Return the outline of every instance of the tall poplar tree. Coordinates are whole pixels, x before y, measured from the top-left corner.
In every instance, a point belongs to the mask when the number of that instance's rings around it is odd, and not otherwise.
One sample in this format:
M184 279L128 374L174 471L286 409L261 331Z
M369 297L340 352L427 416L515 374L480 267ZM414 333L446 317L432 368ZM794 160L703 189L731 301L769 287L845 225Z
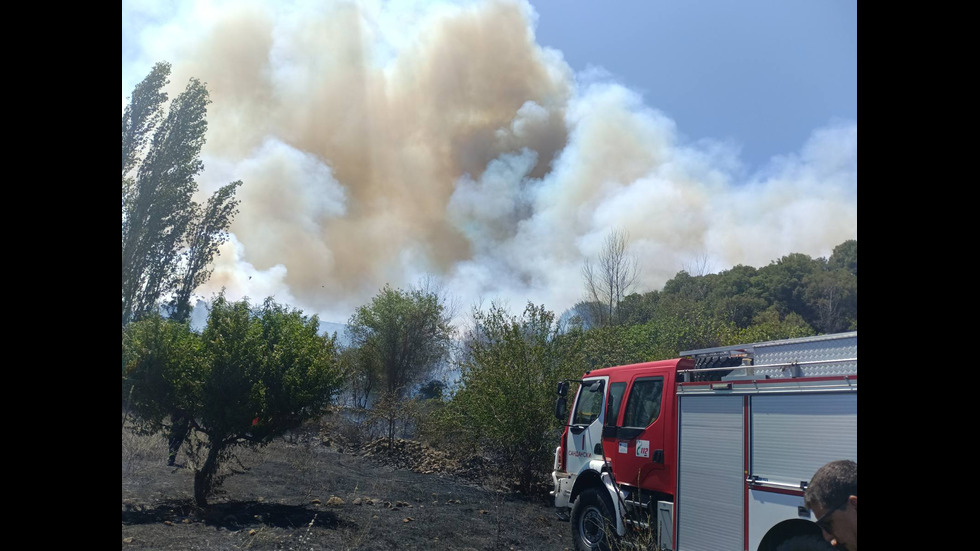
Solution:
M202 209L193 199L197 186L195 178L204 168L199 156L205 142L207 105L211 102L206 86L196 78L192 78L183 92L178 95L163 112L168 96L163 88L169 83L170 63L159 62L135 89L122 116L122 325L157 309L162 299L171 296L172 312L180 319L187 319L191 291L211 275L207 267L220 245L227 237L226 231L238 207L233 193L241 181L220 188Z
M196 207L186 234L186 247L180 267L181 272L173 298L169 306L171 317L177 321L186 321L190 316L192 291L208 280L212 272L211 261L218 252L219 246L227 240L227 228L237 211L238 202L234 197L235 191L242 181L236 181L222 187L211 196L203 209Z

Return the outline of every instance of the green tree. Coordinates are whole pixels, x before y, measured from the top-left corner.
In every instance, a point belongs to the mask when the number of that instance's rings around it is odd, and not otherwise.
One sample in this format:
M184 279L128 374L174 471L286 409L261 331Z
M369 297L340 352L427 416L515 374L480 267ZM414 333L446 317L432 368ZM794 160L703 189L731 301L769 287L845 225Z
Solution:
M696 302L704 300L708 296L709 287L704 275L692 275L685 270L681 270L670 280L666 282L662 291L663 295L677 297Z
M267 298L261 307L252 308L246 300L232 303L220 296L213 302L206 327L200 335L193 333L188 324L163 319L156 313L125 326L123 333L123 385L133 389L131 406L136 413L138 430L153 432L166 429L167 416L178 410L190 418L193 431L200 435L197 452L205 457L195 474L194 499L199 506L206 506L208 498L222 481L217 469L241 446L261 447L308 419L318 416L336 393L341 381L334 339L318 335L318 317L305 317L300 310L290 310Z
M197 189L195 178L204 168L199 157L207 129L206 112L210 99L205 85L197 79L191 79L184 91L174 98L164 116L164 105L168 97L163 89L169 82L170 64L162 62L155 65L148 76L136 86L122 117L122 238L121 243L122 325L157 309L162 298L177 292L174 305L183 317L190 294L182 288L203 281L209 274L204 267L212 258L224 237L238 204L232 197L239 182L219 189L203 210L192 199Z
M581 371L629 363L633 363L635 350L628 350L625 340L626 326L608 326L604 327L595 327L579 334L579 350L580 359L586 367Z
M422 382L448 357L455 333L451 310L437 292L424 285L405 291L386 285L372 300L370 304L358 308L349 320L348 329L352 346L361 350L353 359L361 377L371 378L375 372L379 380L378 386L382 394L376 401L377 407L386 410L382 416L387 421L389 447L393 442L398 405L414 385ZM362 386L375 387L373 382Z
M807 280L804 295L808 301L811 309L815 314L813 324L818 329L827 333L848 330L855 330L857 326L857 240L848 240L835 247L824 272Z
M656 316L649 323L652 334L656 336L656 347L651 350L654 354L653 359L663 359L675 357L679 351L720 346L726 344L735 328L733 323L717 317L709 309L706 301L700 301L681 295L670 295L664 294L661 298Z
M752 325L736 332L731 340L723 344L739 344L811 336L816 334L812 327L798 314L792 312L784 316L781 315L776 307L772 306L756 315Z
M826 259L813 259L809 256L801 253L792 253L781 258L758 270L757 275L753 279L753 284L759 291L761 297L766 300L768 304L776 307L781 315L785 315L791 312L797 313L809 322L812 318L808 303L804 297L804 281L806 277L825 269Z
M570 360L575 355L573 346L559 344L553 313L529 303L520 318L512 316L499 305L493 304L488 310L475 312L475 327L470 336L461 367L460 385L443 413L445 430L453 433L457 444L470 444L495 457L495 464L505 473L516 476L521 490L528 492L535 481L540 481L549 468L560 423L553 417L555 393L558 380L581 376L581 366Z
M857 275L857 240L848 240L836 246L833 251L828 263L829 267L833 269L844 269L851 273L856 277Z
M730 269L718 273L707 298L708 306L720 320L731 322L742 328L750 326L755 315L769 306L768 302L762 298L761 294L754 284L758 271L755 267L738 265Z
M806 277L803 283L803 296L808 305L808 311L812 313L812 324L820 333L833 333L843 331L856 324L857 314L857 276L844 268L833 269L829 268Z
M620 318L625 325L634 325L646 323L652 319L655 315L656 309L661 295L660 291L651 291L644 293L634 293L627 295L619 305Z

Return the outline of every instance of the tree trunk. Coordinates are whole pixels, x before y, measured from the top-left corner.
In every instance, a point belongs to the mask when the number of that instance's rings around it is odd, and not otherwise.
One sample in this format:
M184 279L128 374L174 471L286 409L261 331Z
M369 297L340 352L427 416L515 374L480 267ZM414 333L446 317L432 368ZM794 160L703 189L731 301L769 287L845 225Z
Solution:
M205 462L201 469L195 473L194 484L194 496L197 506L202 507L207 507L207 499L212 492L215 478L219 465L218 457L221 450L221 445L216 442L212 442Z

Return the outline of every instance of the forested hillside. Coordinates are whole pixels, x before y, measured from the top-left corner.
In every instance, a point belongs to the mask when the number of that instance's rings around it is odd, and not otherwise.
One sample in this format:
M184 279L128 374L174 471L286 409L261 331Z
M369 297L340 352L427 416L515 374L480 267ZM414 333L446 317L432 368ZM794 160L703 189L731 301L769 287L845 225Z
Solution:
M583 353L588 366L595 367L673 357L683 350L853 330L857 330L857 240L848 240L835 247L830 258L815 258L799 253L789 254L761 268L740 265L718 273L698 275L682 271L664 285L662 290L625 295L611 310L612 315L598 315L595 302L582 302L561 317L569 324L568 335L584 339Z

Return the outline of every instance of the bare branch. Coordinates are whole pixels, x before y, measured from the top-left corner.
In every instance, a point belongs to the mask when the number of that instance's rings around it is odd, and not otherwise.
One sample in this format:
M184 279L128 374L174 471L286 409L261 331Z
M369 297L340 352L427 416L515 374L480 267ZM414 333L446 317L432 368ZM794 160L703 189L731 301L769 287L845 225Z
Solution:
M586 289L586 298L591 306L593 315L600 325L612 325L617 323L617 310L620 303L634 285L638 277L638 264L636 258L628 253L628 234L624 231L614 230L607 236L603 248L599 254L597 264L593 264L591 260L587 260L583 267L583 278Z

